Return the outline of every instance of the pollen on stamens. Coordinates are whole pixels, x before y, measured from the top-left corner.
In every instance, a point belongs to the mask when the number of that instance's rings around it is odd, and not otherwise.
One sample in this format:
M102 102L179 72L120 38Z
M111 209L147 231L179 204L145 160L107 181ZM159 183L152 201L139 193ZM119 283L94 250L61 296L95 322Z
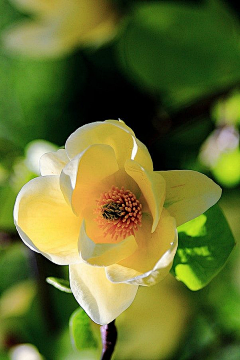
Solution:
M99 228L103 230L104 236L109 236L116 241L120 239L123 239L135 233L141 225L142 215L142 207L141 203L137 200L136 196L129 190L125 190L124 187L119 188L112 185L112 188L107 192L102 193L100 197L97 201L97 206L95 211L97 215L96 219L95 219L98 224Z

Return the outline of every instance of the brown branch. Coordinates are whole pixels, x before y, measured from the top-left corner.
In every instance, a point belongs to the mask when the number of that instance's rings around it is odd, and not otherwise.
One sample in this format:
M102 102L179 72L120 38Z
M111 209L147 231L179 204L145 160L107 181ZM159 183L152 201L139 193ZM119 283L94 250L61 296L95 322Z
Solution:
M115 320L110 323L106 325L102 325L100 328L102 343L102 349L101 360L110 360L114 350L117 339L117 330L115 324Z
M225 88L198 99L197 101L182 108L175 112L171 113L164 112L158 115L152 120L154 131L147 145L149 147L156 141L160 139L171 132L171 133L181 127L181 126L188 125L195 121L198 121L199 117L209 115L213 105L219 99L227 96L234 90L240 90L240 83L238 82L225 87Z

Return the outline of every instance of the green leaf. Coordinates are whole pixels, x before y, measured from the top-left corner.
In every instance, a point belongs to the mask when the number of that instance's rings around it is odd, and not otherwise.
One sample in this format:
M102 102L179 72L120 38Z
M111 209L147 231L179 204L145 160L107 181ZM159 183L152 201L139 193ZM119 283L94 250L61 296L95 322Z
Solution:
M178 228L179 236L179 246L175 257L171 271L174 276L192 290L199 290L208 284L218 273L224 266L235 244L235 242L231 231L223 213L218 205L213 206L207 212L183 225Z
M1 293L10 287L19 282L28 279L30 275L29 262L27 249L23 243L16 242L5 249L1 249L0 254L0 293Z
M46 279L47 283L48 283L52 285L56 288L64 292L70 293L72 292L70 286L69 281L64 279L52 277L49 277Z
M79 121L83 121L79 111L74 112L71 108L74 97L81 90L84 85L86 74L85 65L80 54L76 59L73 55L66 58L56 59L32 59L27 57L21 56L8 57L6 54L2 55L0 50L0 93L5 95L0 97L0 137L10 140L19 147L22 148L31 141L35 139L43 139L57 144L61 146L65 142L66 138L79 125Z
M123 70L141 86L161 95L166 105L174 109L180 107L227 86L239 81L240 53L238 43L239 25L234 16L223 1L207 1L202 5L194 6L189 4L176 2L145 2L136 5L119 43L119 58Z
M95 339L94 334L92 327L92 321L84 311L84 310L80 308L75 311L72 315L70 319L69 326L70 324L70 334L74 344L77 349L80 350L93 348L97 348L98 346L97 340Z
M0 228L6 230L15 230L15 228L13 220L13 211L14 205L16 198L16 194L12 188L12 187L8 185L3 185L5 186L0 186L0 197L1 201L0 216Z

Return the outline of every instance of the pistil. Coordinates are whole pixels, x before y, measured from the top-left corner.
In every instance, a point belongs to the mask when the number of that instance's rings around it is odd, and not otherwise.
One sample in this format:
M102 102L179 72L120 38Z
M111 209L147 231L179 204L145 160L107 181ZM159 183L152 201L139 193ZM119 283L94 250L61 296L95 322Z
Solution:
M96 211L98 215L96 220L100 228L104 231L105 236L111 235L109 236L114 240L123 239L135 233L141 225L142 213L142 205L133 193L129 190L125 190L123 186L120 190L118 187L113 186L108 192L103 193L97 201L97 207Z

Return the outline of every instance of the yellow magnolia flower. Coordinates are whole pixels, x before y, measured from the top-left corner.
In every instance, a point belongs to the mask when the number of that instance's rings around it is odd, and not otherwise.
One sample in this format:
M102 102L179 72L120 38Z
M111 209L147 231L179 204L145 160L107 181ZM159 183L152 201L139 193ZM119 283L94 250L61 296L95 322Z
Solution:
M34 19L30 20L24 20L6 31L3 37L5 48L13 52L35 57L53 57L65 54L79 46L89 44L99 44L110 39L116 34L117 26L120 16L116 9L110 0L11 0L13 4L25 13L34 14Z
M14 221L22 240L33 250L41 253L56 264L69 265L71 289L78 303L96 323L107 324L128 308L134 299L139 285L147 286L154 285L166 276L170 270L177 247L177 226L198 216L219 200L221 193L220 187L204 175L193 171L153 171L153 164L148 150L135 136L132 130L121 121L109 120L104 122L90 123L79 128L67 139L65 148L43 155L40 160L41 176L30 181L22 188L16 200L14 211Z

